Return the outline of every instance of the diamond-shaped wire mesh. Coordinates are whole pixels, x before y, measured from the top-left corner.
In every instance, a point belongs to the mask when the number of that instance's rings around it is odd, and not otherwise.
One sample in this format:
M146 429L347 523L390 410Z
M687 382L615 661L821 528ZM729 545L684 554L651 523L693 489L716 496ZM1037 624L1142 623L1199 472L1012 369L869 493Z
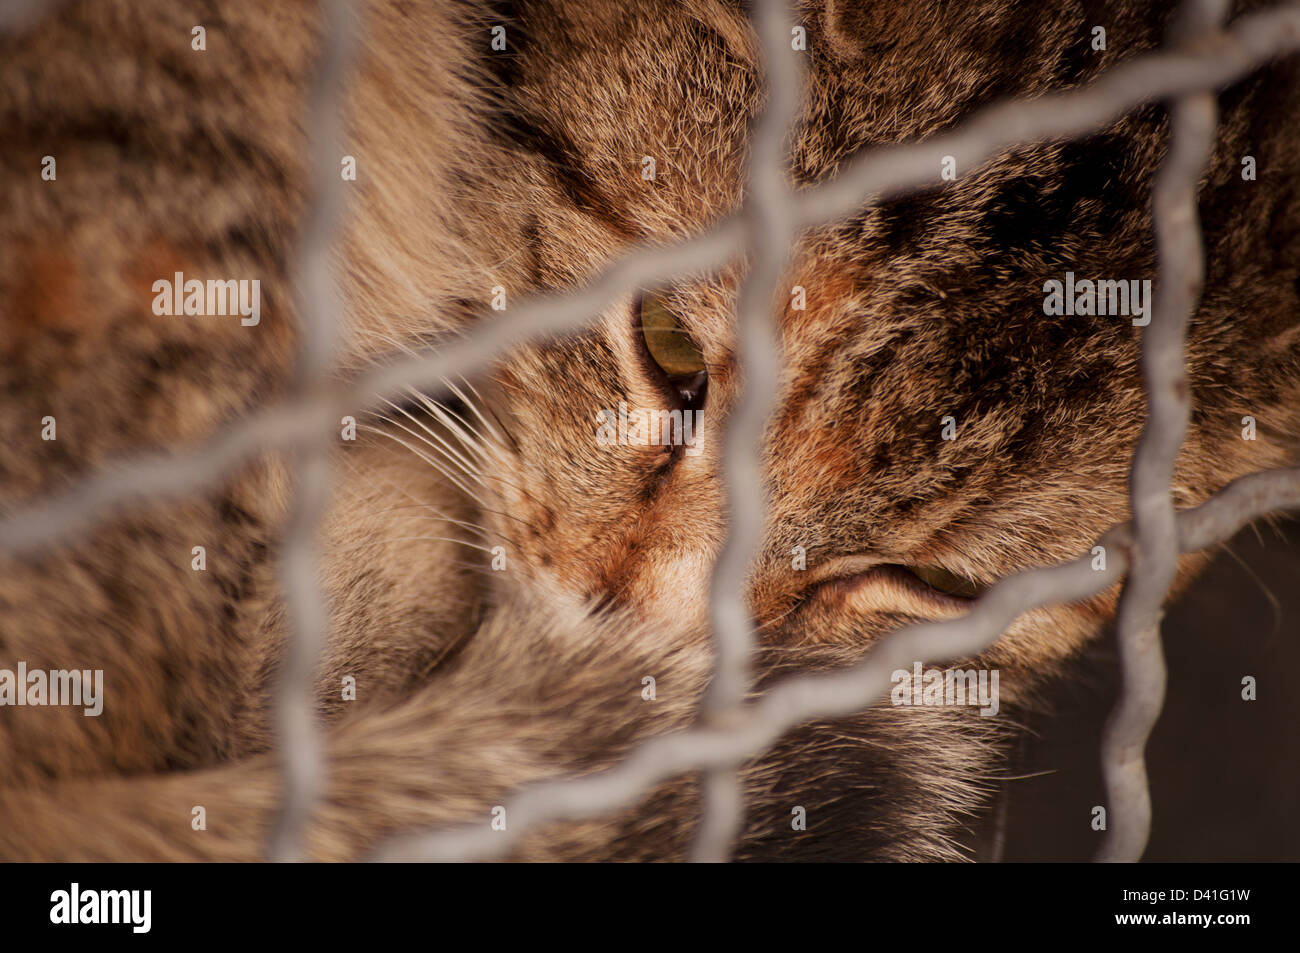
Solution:
M1099 860L1138 860L1146 846L1151 812L1142 750L1162 706L1165 676L1158 620L1178 554L1212 546L1260 515L1300 506L1300 469L1261 472L1235 481L1197 508L1175 513L1169 484L1191 407L1182 352L1185 332L1199 297L1204 266L1195 196L1215 135L1215 90L1281 54L1300 49L1300 7L1286 6L1241 18L1225 31L1226 0L1186 0L1164 49L1118 64L1087 86L984 108L954 130L922 142L870 149L826 183L794 193L785 182L785 143L799 104L799 62L788 46L789 11L784 0L755 0L753 20L764 50L768 102L752 141L750 178L743 209L706 233L668 247L639 250L614 263L577 293L532 301L481 322L460 340L334 385L326 378L341 310L329 267L343 203L336 168L339 107L358 27L349 0L324 0L325 39L311 98L313 200L297 266L302 346L297 390L284 402L238 421L193 453L142 455L0 521L0 553L26 552L86 529L125 503L182 495L213 483L263 448L292 449L299 486L283 544L282 574L292 631L278 697L278 739L284 753L285 796L269 849L272 859L297 859L324 765L320 735L314 723L312 671L326 641L327 612L316 582L316 526L327 499L325 444L339 415L429 382L482 370L513 345L583 327L619 294L748 256L750 267L741 291L739 356L746 371L746 396L728 424L724 460L730 534L714 573L710 608L719 660L699 727L645 741L616 766L588 778L551 780L520 790L506 800L511 829L493 832L485 825L395 836L375 854L382 859L462 860L501 856L524 835L551 821L586 818L633 804L658 783L687 771L705 772L704 815L692 856L703 861L729 858L744 813L737 768L799 723L861 711L887 693L891 672L917 659L970 657L991 645L1017 616L1038 606L1080 600L1124 580L1117 622L1125 687L1102 744L1111 823ZM835 672L790 676L754 701L746 701L753 634L742 596L745 573L759 541L765 507L740 502L763 499L759 447L781 365L770 305L798 229L837 219L865 204L935 184L943 155L970 169L1014 145L1085 135L1152 100L1171 104L1170 146L1152 191L1158 269L1155 312L1141 344L1149 413L1131 470L1133 526L1115 526L1098 541L1112 556L1098 572L1087 555L1067 564L1024 571L995 584L963 618L908 626L883 639L861 663ZM39 15L38 4L25 1L7 9L0 30Z

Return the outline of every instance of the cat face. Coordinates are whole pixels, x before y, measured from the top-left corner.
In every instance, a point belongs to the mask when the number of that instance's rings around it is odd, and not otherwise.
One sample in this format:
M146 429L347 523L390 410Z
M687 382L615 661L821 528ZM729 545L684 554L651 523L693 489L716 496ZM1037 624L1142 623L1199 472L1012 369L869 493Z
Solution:
M1141 108L1090 139L1018 148L936 184L922 193L871 204L799 237L771 311L781 330L783 374L763 448L770 507L745 598L767 643L863 647L906 622L961 614L981 588L1015 571L1086 554L1107 527L1128 517L1127 472L1144 416L1139 364L1142 283L1155 275L1148 205L1152 176L1164 150L1164 114ZM745 264L738 262L721 273L691 276L652 293L698 348L708 379L689 449L637 438L636 421L680 409L646 346L639 294L620 299L584 334L527 348L498 367L485 398L505 428L491 476L496 528L523 573L575 601L624 604L662 622L705 619L710 569L726 532L721 467L724 423L744 392L736 356L736 292ZM597 264L638 243L655 243L703 228L739 205L743 193L745 127L760 105L752 42L740 14L726 5L689 5L647 19L596 6L577 19L561 4L540 4L506 27L516 42L492 117L503 147L530 164L529 184L512 202L528 210L514 278L530 290L572 287ZM1085 80L1112 62L1082 41L1084 23L1063 5L999 11L988 22L935 3L927 16L903 16L903 5L805 6L807 89L791 143L791 182L797 189L817 184L864 148L932 135L992 100ZM1230 108L1203 198L1210 281L1187 348L1196 410L1173 489L1178 506L1191 506L1237 475L1295 458L1298 337L1294 322L1296 244L1293 236L1269 288L1235 265L1265 245L1259 226L1277 195L1247 188L1236 173L1246 122ZM1098 629L1114 606L1113 590L1081 604L1037 610L1021 618L989 655L988 663L1029 673L1048 671ZM1127 314L1051 302L1051 281L1074 289L1076 280L1137 282ZM1118 14L1145 47L1157 44L1165 18L1137 9ZM1247 82L1229 103L1270 112L1281 84ZM1246 412L1274 422L1266 439L1242 441L1239 418ZM845 24L872 18L880 45L858 48ZM1277 137L1248 147L1278 164L1294 163ZM627 417L632 439L601 440L601 422Z
M706 614L710 575L724 537L723 430L748 393L736 347L741 256L724 267L625 292L582 333L514 349L481 378L438 395L461 414L413 422L410 447L340 437L343 482L322 525L322 592L333 611L317 698L328 716L330 769L314 839L324 857L355 857L392 831L477 818L526 782L607 767L641 739L692 725L711 666ZM1163 111L1146 107L1081 141L1026 144L970 169L935 161L931 189L862 206L798 236L769 311L782 340L782 372L761 447L769 508L744 596L761 634L755 680L853 662L899 624L960 614L979 588L1017 569L1077 556L1127 510L1126 471L1145 410L1137 369L1142 327L1062 289L1153 278L1149 192L1166 141ZM0 373L13 410L1 415L3 499L19 504L128 452L188 446L284 397L295 376L294 251L311 190L304 113L319 54L316 5L225 4L211 51L185 46L192 15L174 3L69 3L0 42L9 216L0 216ZM365 40L346 94L346 236L336 260L346 305L338 358L345 372L403 348L453 338L500 303L578 287L620 254L701 232L743 205L748 137L763 89L743 3L717 1L521 0L508 4L378 1L364 6ZM285 461L270 454L187 499L153 499L34 559L8 560L0 579L3 667L102 668L131 691L111 697L102 718L30 709L4 720L0 816L6 856L257 859L280 791L269 716L289 625L275 566L295 483ZM941 133L987 102L1077 84L1159 42L1172 3L1106 4L1111 49L1092 48L1092 4L808 1L798 4L789 51L807 66L807 83L788 145L790 185L813 189L866 149ZM1216 152L1200 193L1208 279L1186 350L1194 416L1172 491L1184 507L1243 472L1295 462L1300 421L1298 65L1281 62L1223 91ZM1011 719L982 718L969 707L880 707L798 729L747 765L741 857L954 859L958 817L978 809ZM591 818L532 848L536 857L660 858L684 855L699 819L698 779L682 774L618 817ZM981 663L1001 670L1003 702L1018 701L1107 619L1115 593L1022 617ZM151 310L151 282L176 273L261 280L259 324L192 322ZM174 806L202 803L229 819L230 838L194 835ZM792 839L791 805L810 805L816 823ZM35 439L44 415L58 415L58 439ZM660 679L655 706L640 693L648 672ZM58 178L34 178L57 152Z

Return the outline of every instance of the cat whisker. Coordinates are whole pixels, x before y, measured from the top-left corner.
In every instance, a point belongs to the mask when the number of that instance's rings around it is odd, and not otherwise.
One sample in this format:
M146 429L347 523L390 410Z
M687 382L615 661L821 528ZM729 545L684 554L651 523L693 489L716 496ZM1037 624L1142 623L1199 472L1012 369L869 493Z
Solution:
M486 439L441 403L412 388L409 392L469 451L482 461L490 459L489 448Z
M444 476L474 502L481 502L477 494L441 462L432 458L423 451L411 445L396 435L388 431L374 427L374 432L384 434L413 453Z
M394 486L390 481L384 481L389 488L411 500L411 504L398 504L389 509L395 509L407 506L416 506L428 509L438 517L477 531L485 538L500 538L500 534L492 531L489 527L479 523L472 523L446 516L442 511L425 501L420 499L407 488ZM517 522L527 528L532 527L528 521L514 514L505 512L487 505L486 501L475 498L477 512L487 515L492 515ZM385 434L391 439L391 435Z
M485 528L477 524L451 518L438 514L439 515L415 516L407 517L407 519L428 521L445 523L461 527L483 538L490 538L491 534ZM402 507L393 507L376 512L380 513L389 512Z
M467 475L482 484L481 472L478 467L460 454L444 439L416 417L398 405L389 402L394 409L406 417L427 434L427 437L421 436L400 422L391 418L385 418L392 424L404 430L444 456L450 463L454 463Z
M493 439L500 440L500 435L479 409L477 404L449 379L444 379L444 382L452 391L474 414L488 431ZM483 398L468 380L462 377L461 380L479 402L483 403Z
M370 540L351 546L335 550L336 553L345 553L369 546L404 541L422 540L451 542L466 546L470 548L491 554L491 548L452 537L429 535L410 535L406 536L386 537L380 539Z

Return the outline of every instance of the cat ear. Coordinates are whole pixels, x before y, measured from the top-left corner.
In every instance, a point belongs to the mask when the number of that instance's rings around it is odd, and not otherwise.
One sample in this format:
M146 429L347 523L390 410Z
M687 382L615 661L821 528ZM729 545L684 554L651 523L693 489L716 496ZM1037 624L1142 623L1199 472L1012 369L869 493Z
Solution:
M822 19L822 38L832 56L844 62L861 61L875 51L894 46L904 34L925 30L939 13L937 0L919 0L907 3L872 0L825 0Z
M759 44L751 26L750 18L752 3L747 0L684 0L685 7L691 16L702 22L723 38L729 53L746 66L755 67L760 58Z
M826 0L823 16L823 30L825 39L833 56L842 61L856 61L865 57L868 47L884 41L889 30L897 19L896 9L891 9L891 4L870 4L857 0Z

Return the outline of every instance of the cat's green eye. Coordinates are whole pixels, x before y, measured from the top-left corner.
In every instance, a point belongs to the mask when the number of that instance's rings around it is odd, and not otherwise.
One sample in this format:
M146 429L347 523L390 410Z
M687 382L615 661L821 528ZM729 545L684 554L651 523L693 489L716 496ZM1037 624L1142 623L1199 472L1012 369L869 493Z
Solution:
M947 595L962 598L976 598L983 594L986 588L965 577L961 576L939 567L925 567L909 566L909 571L932 588Z
M697 399L707 378L706 364L700 348L683 327L676 314L658 294L645 293L638 303L638 323L648 355L689 404Z

